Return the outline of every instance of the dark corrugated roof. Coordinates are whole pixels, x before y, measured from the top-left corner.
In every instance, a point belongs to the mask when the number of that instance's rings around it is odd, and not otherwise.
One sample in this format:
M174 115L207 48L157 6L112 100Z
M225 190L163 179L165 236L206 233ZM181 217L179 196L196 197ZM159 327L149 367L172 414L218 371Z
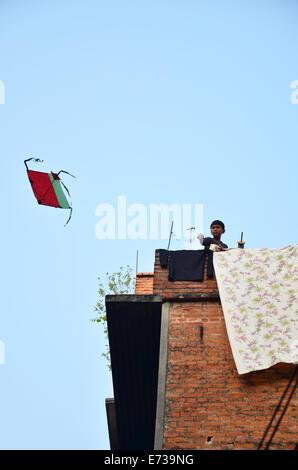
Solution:
M118 440L117 425L116 421L115 402L114 398L106 398L105 402L106 406L106 410L107 416L108 426L110 445L111 450L117 450L119 449Z
M162 297L158 295L118 295L116 296L106 296L106 306L114 392L118 441L119 450L150 450L154 448L154 439L157 395L158 370L160 335Z

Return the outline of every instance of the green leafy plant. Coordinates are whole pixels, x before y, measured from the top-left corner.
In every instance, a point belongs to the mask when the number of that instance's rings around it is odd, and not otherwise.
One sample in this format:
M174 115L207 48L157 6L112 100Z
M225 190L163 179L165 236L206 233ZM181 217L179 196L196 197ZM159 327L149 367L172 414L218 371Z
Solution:
M98 300L94 309L97 315L90 321L102 324L106 341L106 350L102 355L107 361L109 369L111 370L110 354L108 337L107 318L105 302L105 296L110 295L133 294L135 290L135 277L132 268L128 265L124 267L122 265L116 273L106 273L106 278L103 284L100 278L98 278L99 282L98 293Z

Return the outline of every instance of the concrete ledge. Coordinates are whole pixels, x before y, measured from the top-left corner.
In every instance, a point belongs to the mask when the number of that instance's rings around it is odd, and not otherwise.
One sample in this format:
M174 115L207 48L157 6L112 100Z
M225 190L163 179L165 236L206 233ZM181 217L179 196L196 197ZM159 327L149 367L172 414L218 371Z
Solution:
M129 302L133 303L152 302L162 302L162 296L158 294L143 295L129 294L125 294L121 295L106 295L105 299L106 303Z
M172 295L168 297L166 293L163 297L163 301L166 302L198 302L215 301L220 301L220 297L218 293L216 292L214 293L205 293L185 294L181 294L176 296Z

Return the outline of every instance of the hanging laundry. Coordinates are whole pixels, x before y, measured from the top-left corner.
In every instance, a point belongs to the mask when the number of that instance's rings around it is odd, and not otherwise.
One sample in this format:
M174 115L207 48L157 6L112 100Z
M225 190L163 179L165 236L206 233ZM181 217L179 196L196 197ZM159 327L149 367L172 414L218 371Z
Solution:
M168 267L168 258L170 251L165 249L160 249L159 252L160 264L163 269Z
M214 273L213 268L213 251L207 250L183 250L169 251L167 255L164 249L162 255L160 252L160 262L162 267L167 267L166 262L169 255L169 273L168 277L169 281L197 281L202 282L204 279L204 271L206 256L208 256L207 273L207 278L212 278Z
M280 362L291 363L298 363L298 244L278 249L233 249L226 251L214 253L214 267L227 330L228 335L235 363L239 374L268 368Z

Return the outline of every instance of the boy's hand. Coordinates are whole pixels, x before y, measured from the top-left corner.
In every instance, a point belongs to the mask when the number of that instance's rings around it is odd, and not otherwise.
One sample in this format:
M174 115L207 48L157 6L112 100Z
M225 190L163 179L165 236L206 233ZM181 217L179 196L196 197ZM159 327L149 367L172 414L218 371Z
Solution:
M197 238L201 241L204 237L204 235L200 233L201 234L198 234Z
M209 248L211 251L215 252L222 251L222 248L219 246L215 244L211 244Z

